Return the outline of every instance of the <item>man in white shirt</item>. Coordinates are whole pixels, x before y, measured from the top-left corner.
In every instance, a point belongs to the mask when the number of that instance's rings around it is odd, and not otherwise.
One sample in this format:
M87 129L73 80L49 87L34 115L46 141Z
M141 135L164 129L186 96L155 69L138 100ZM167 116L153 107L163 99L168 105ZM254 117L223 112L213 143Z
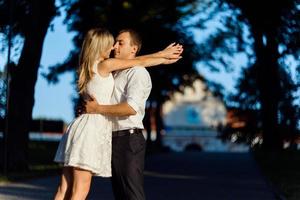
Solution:
M112 184L114 195L116 200L145 200L144 187L144 179L143 175L144 167L145 148L146 144L142 131L144 128L142 121L145 114L145 107L146 101L151 91L152 85L150 76L146 69L142 67L134 67L129 69L114 72L115 86L112 98L112 105L100 105L95 101L90 101L86 102L86 111L89 113L99 113L105 115L112 116L113 125L112 142ZM135 58L141 47L141 40L139 35L134 30L128 29L120 31L116 39L116 43L114 47L114 54L115 58L130 59ZM158 56L158 54L152 54Z

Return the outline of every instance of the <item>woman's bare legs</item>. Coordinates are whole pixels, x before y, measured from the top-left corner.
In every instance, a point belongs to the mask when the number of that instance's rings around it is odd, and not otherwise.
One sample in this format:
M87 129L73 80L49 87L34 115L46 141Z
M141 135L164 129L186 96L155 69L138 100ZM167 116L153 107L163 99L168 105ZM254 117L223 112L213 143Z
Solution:
M71 200L85 200L88 194L90 187L92 177L92 173L89 171L82 169L73 167L73 182L72 195Z
M71 196L73 181L73 168L71 167L63 167L61 179L60 185L58 187L57 191L55 195L54 200L69 200Z

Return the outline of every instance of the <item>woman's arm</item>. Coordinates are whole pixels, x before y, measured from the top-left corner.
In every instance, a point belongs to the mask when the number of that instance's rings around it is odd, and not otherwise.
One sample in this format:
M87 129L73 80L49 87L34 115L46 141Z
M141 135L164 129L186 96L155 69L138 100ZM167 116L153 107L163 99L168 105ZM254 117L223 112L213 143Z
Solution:
M98 64L98 72L102 75L106 76L111 72L118 70L126 69L129 68L137 66L142 67L149 67L158 65L163 64L171 64L176 62L182 57L178 54L177 58L168 59L164 58L148 57L141 58L127 59L110 58Z
M183 49L181 45L176 45L172 44L163 50L163 51L148 55L144 56L137 57L132 59L125 59L113 58L107 59L98 64L98 70L100 74L105 76L109 74L109 73L113 71L125 69L136 66L146 67L157 66L155 65L166 64L170 64L174 63L180 59ZM154 57L149 56L154 54ZM157 57L159 56L164 56L162 57Z
M183 50L183 49L182 45L174 43L172 43L169 45L164 49L160 51L150 54L145 55L137 56L137 58L150 57L161 57L170 59L172 58L176 58L177 54L181 54ZM178 53L174 55L174 52L176 52Z

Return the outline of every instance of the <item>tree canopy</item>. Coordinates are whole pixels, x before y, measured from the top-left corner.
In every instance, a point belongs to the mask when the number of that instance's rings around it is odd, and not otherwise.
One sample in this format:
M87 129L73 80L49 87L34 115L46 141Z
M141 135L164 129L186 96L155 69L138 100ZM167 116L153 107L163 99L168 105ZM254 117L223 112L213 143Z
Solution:
M295 133L299 122L299 104L295 103L299 100L299 76L300 72L299 59L299 34L300 30L299 9L299 0L278 1L274 2L266 1L252 1L220 0L218 1L208 1L200 5L198 18L191 26L198 29L203 30L208 23L213 20L218 22L214 31L202 43L201 62L210 67L212 71L217 71L224 67L228 72L235 66L231 61L234 57L241 53L246 54L248 63L242 70L242 75L238 81L237 88L237 92L228 102L229 105L233 105L242 109L253 109L260 113L259 115L264 138L264 146L267 148L281 148L283 138L290 132ZM288 60L294 60L296 67L296 79L292 79L292 65Z
M124 28L132 28L138 31L141 35L143 39L141 54L150 53L160 50L172 42L179 42L184 44L185 51L182 60L175 65L149 69L153 82L153 90L150 99L154 99L157 101L161 101L168 96L168 92L179 87L182 82L185 82L184 77L185 74L192 74L197 75L194 65L195 61L200 59L197 48L191 37L184 30L179 20L188 13L193 12L194 8L189 5L196 1L189 0L183 1L115 1L95 1L91 0L87 1L83 1L79 0L74 2L66 7L67 16L65 21L68 26L68 30L76 33L73 39L75 48L70 54L69 58L63 63L51 67L50 73L46 75L49 81L56 82L60 73L77 68L78 56L84 35L90 28L100 26L108 28L115 34L120 30Z

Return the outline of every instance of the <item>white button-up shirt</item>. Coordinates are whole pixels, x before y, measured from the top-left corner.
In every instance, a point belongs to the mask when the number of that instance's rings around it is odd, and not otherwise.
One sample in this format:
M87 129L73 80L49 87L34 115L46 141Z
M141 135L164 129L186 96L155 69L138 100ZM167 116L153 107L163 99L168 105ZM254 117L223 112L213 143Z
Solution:
M124 70L118 71L114 73L115 85L114 91L112 95L111 104L117 104L123 102L127 102L137 113L134 115L123 117L112 117L113 125L113 131L122 130L133 128L139 128L143 129L144 127L142 121L144 117L145 113L145 109L146 101L151 91L152 85L150 76L148 72L145 68L141 67L135 67Z

